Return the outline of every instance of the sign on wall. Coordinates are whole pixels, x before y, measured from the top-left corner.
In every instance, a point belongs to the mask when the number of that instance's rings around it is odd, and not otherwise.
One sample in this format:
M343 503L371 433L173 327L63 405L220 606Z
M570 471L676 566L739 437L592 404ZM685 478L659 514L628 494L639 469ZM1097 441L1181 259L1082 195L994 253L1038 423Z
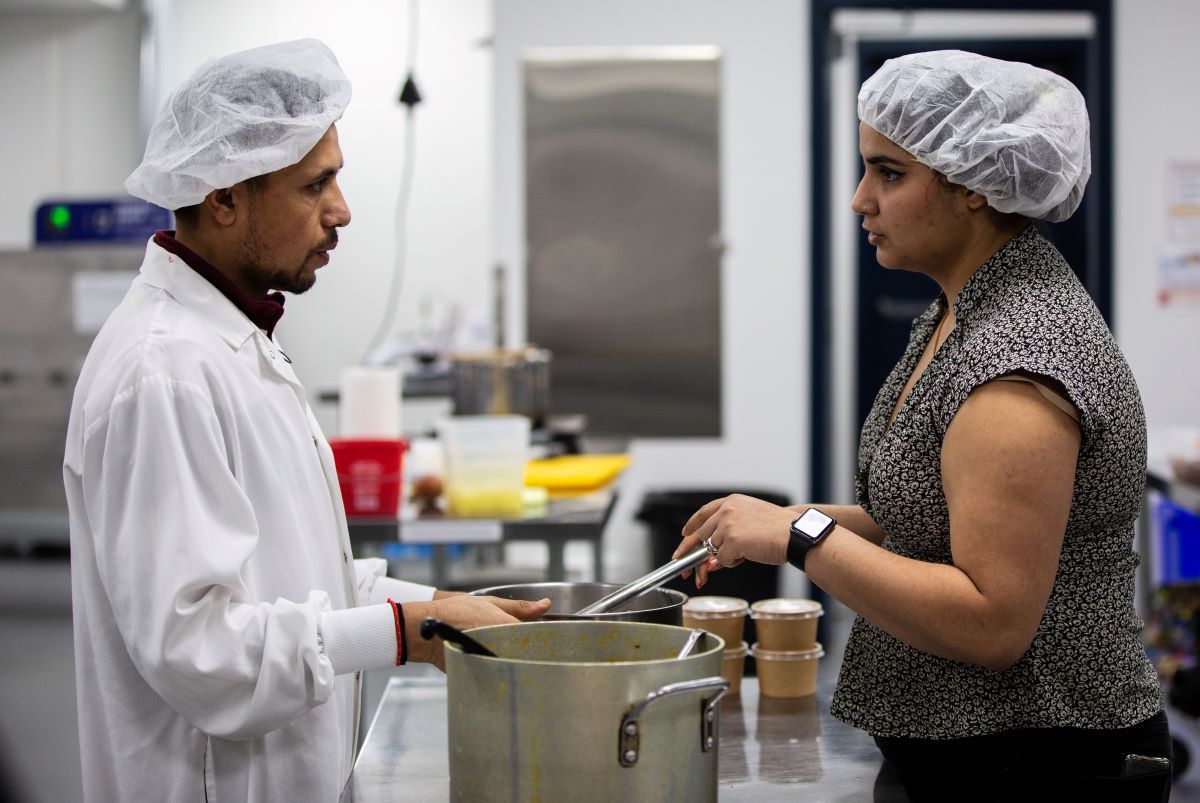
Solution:
M1159 264L1159 282L1158 301L1161 306L1200 306L1200 161L1174 160L1167 163L1164 187L1165 223L1163 246Z

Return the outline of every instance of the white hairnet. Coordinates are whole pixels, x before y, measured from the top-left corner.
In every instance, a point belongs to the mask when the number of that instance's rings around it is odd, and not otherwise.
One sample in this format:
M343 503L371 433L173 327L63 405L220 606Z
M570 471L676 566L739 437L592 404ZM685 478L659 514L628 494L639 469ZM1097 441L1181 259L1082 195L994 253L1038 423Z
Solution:
M995 210L1058 222L1066 219L1079 207L1090 172L1089 120L1083 98L1074 85L1059 75L1027 64L994 59L963 51L945 50L906 55L888 61L862 85L857 99L860 120L954 183L981 193Z
M351 97L351 85L331 50L317 39L302 39L250 49L208 61L172 93L151 128L144 159L124 184L130 194L171 210L199 203L211 190L229 187L245 179L269 173L299 162L341 116Z

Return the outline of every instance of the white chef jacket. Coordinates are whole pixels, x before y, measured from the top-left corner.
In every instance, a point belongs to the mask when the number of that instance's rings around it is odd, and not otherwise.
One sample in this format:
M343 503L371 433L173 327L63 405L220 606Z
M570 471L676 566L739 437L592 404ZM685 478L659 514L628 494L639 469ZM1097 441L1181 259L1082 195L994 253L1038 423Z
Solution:
M351 771L358 715L359 670L394 664L396 646L391 606L376 603L431 598L433 589L383 577L384 561L353 561L332 455L284 353L211 283L151 240L139 276L96 338L81 371L69 423L63 474L69 506L78 706L85 799L107 801L336 801Z

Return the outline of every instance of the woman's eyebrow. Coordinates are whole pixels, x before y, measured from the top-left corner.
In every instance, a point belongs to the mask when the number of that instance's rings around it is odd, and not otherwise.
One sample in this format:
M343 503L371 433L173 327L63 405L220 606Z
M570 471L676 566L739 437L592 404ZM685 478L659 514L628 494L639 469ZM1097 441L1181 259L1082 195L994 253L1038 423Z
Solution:
M868 157L864 157L864 163L871 165L884 164L900 166L904 166L906 162L888 155L881 154Z

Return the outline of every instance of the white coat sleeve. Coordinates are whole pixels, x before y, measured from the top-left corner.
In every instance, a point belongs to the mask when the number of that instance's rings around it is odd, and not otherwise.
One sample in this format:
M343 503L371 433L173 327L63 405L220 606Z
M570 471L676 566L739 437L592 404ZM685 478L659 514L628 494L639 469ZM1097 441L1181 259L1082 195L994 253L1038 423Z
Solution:
M252 599L239 571L255 552L258 535L252 504L230 469L219 422L211 402L199 387L160 376L143 378L116 398L108 412L89 423L83 442L83 495L94 536L99 574L130 657L145 681L173 708L207 734L230 739L254 738L273 730L326 700L334 687L335 669L320 647L319 621L331 603L325 591L313 590L304 601Z
M355 559L354 564L358 586L358 598L362 604L374 604L383 603L390 599L402 603L432 600L436 587L400 580L386 575L387 563L381 558Z

